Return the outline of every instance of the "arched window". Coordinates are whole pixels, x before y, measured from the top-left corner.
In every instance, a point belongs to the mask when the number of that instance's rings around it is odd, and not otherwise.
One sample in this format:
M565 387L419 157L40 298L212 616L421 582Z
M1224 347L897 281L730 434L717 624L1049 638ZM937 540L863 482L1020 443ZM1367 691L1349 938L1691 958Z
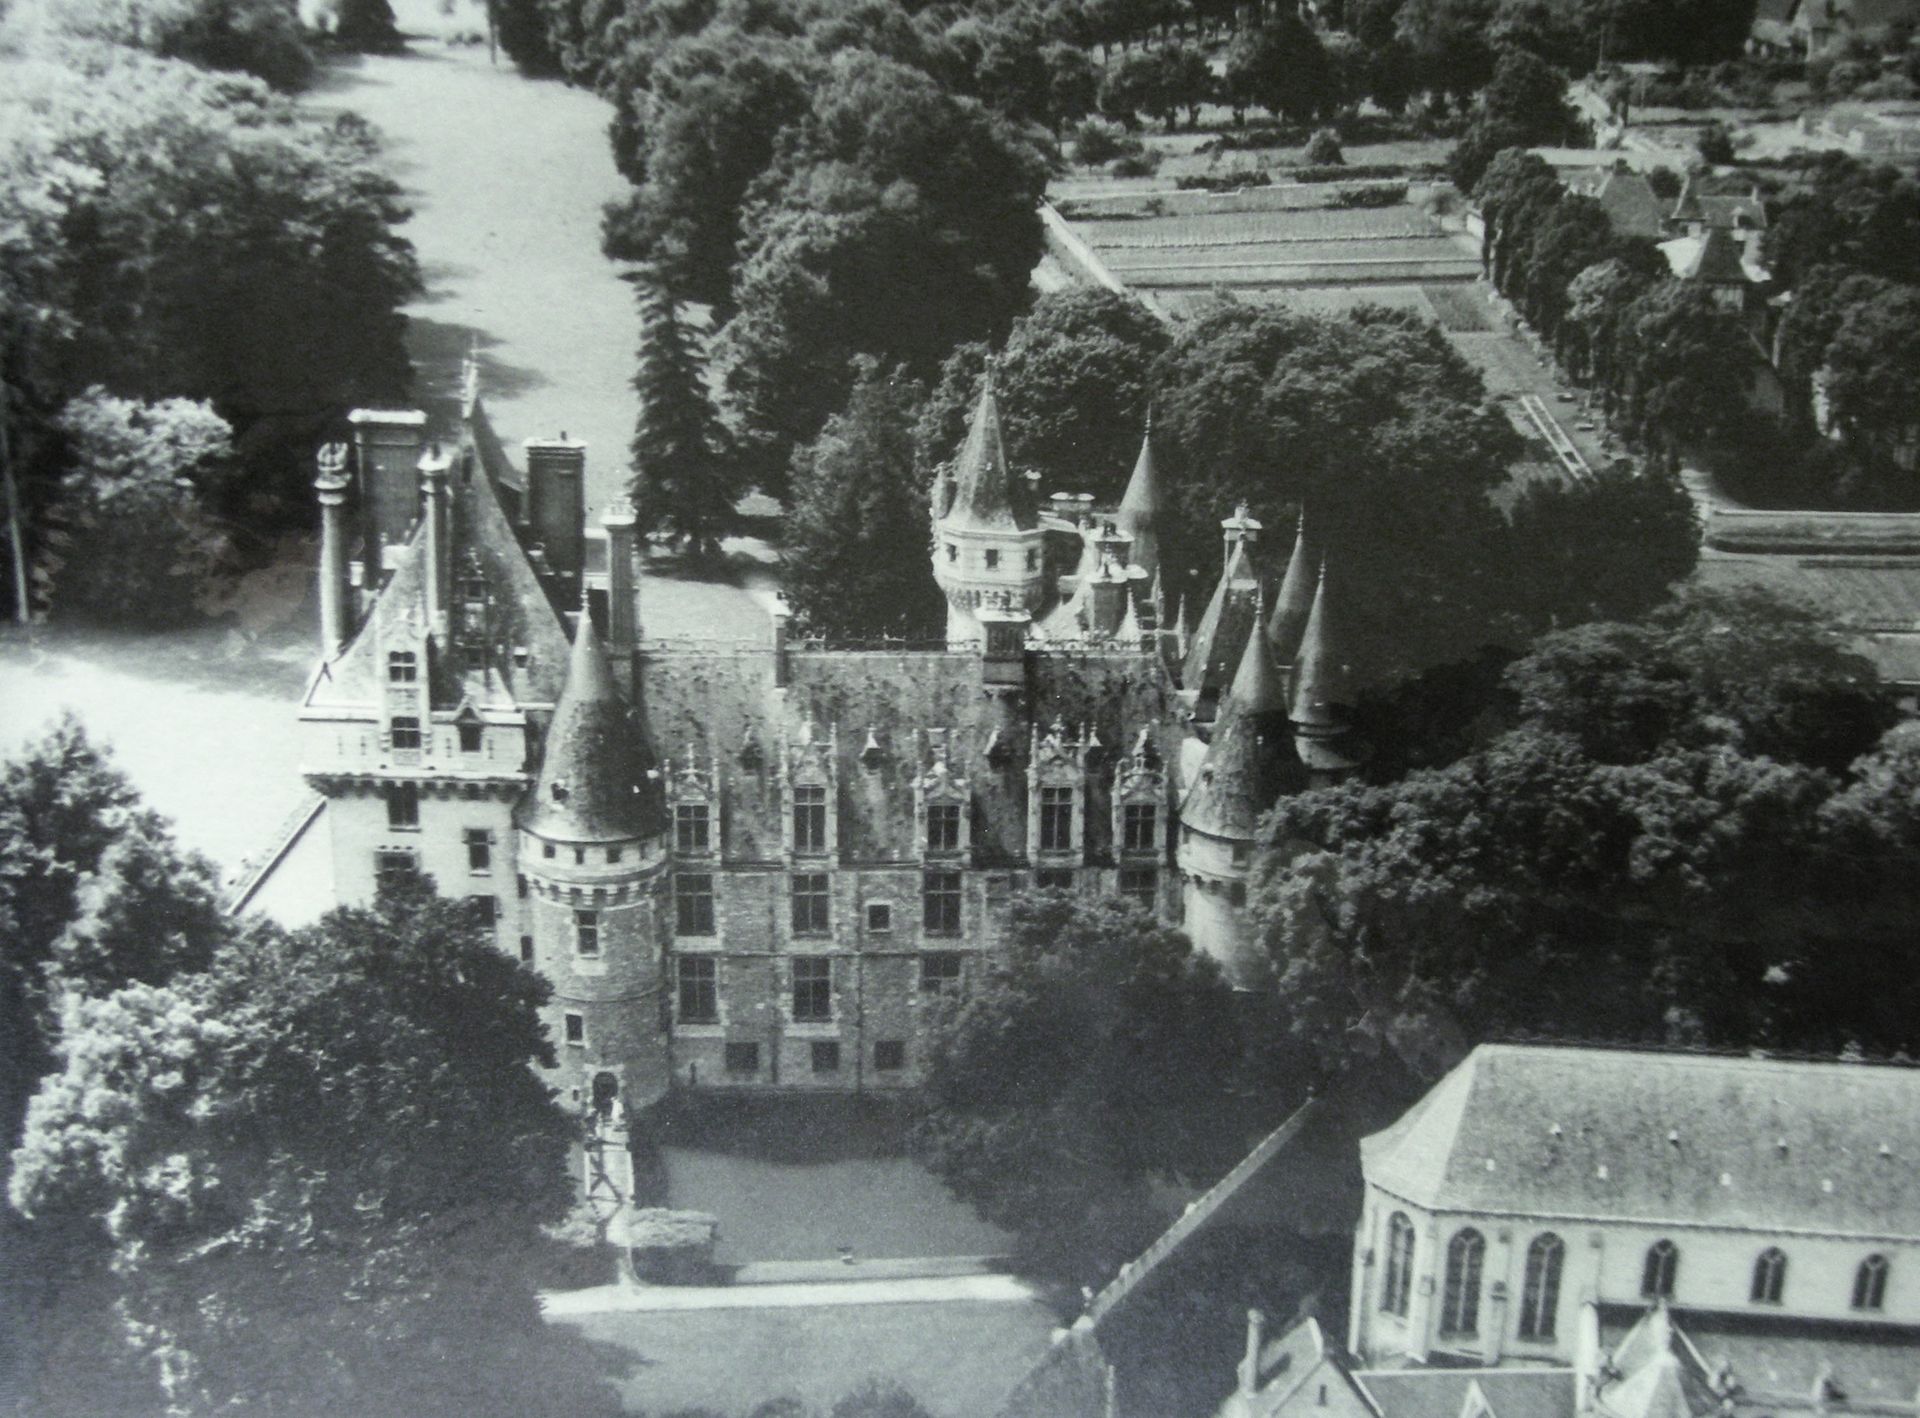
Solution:
M1396 1211L1390 1218L1388 1228L1387 1259L1382 1291L1381 1308L1385 1312L1403 1317L1407 1314L1411 1284L1411 1274L1414 1249L1414 1229L1406 1214Z
M1787 1264L1785 1254L1777 1248L1767 1248L1757 1258L1754 1267L1750 1295L1751 1301L1757 1303L1780 1304Z
M1851 1306L1857 1310L1879 1311L1883 1308L1889 1265L1884 1255L1874 1254L1862 1260L1856 1272Z
M1440 1327L1442 1333L1450 1335L1472 1335L1477 1333L1478 1306L1485 1239L1476 1229L1468 1228L1456 1233L1449 1241Z
M1641 1294L1646 1298L1671 1298L1674 1292L1679 1254L1677 1247L1668 1239L1660 1239L1648 1249L1644 1264Z
M1519 1324L1519 1336L1528 1339L1551 1339L1555 1336L1557 1308L1565 1250L1563 1242L1554 1233L1543 1233L1535 1238L1528 1247Z

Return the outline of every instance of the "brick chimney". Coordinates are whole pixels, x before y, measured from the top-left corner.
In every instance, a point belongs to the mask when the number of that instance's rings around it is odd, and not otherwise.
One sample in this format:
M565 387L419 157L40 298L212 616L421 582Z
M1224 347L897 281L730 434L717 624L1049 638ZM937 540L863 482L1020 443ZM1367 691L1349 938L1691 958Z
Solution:
M530 439L525 442L527 477L527 520L530 536L545 547L547 564L556 575L577 579L583 566L585 523L585 495L584 480L586 443L568 439L564 432L556 439Z
M352 634L351 591L348 574L346 493L351 483L345 471L348 451L345 443L327 443L317 454L318 474L314 486L321 510L322 535L318 573L322 655L328 660L338 654Z
M420 479L417 471L425 432L426 414L417 410L354 409L347 415L353 434L364 544L362 553L369 589L376 589L384 560L381 547L402 543L420 514Z
M448 476L452 465L452 456L434 443L419 460L418 468L424 505L425 525L424 539L426 607L430 632L444 643L449 632L449 611L452 587Z
M636 515L631 503L623 499L609 506L602 514L601 521L607 537L608 579L607 650L617 679L624 688L631 689L634 656L640 632L639 605L639 583L636 564Z

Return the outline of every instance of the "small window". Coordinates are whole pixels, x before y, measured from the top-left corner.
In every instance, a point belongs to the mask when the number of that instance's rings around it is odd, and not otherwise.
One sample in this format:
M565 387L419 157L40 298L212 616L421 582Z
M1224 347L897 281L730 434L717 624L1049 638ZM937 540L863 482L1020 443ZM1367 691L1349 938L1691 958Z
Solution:
M395 751L418 750L421 746L421 732L418 718L413 716L394 716L391 721L390 744Z
M829 881L827 873L799 873L791 878L791 911L792 929L795 935L819 935L828 933L830 926L829 893Z
M894 1040L883 1040L875 1042L873 1059L875 1069L884 1072L902 1070L906 1065L906 1047L904 1041Z
M1677 1248L1670 1240L1661 1239L1648 1248L1644 1262L1641 1293L1644 1298L1670 1298L1674 1295L1679 1253Z
M958 549L956 544L949 542L945 544L946 558L950 563L957 562L958 558Z
M676 967L677 1001L677 1018L681 1024L710 1024L718 1022L717 961L711 956L678 956Z
M623 855L623 850L621 846L615 845L607 848L607 860L609 864L617 864L621 862Z
M836 1073L840 1068L840 1044L836 1041L814 1041L811 1046L811 1058L812 1072L816 1074Z
M479 828L468 828L464 834L469 870L470 874L482 875L490 873L492 837L488 830Z
M585 848L576 846L573 850L574 863L577 865L585 865L587 854Z
M1074 873L1069 869L1045 869L1034 872L1034 883L1037 890L1070 891L1074 883Z
M390 683L401 684L411 684L417 682L417 657L414 651L395 651L388 654L388 677Z
M575 951L583 957L594 957L600 954L600 943L598 913L591 910L578 910L574 913Z
M1232 865L1243 867L1248 865L1250 860L1250 846L1244 843L1237 843L1232 846L1231 853Z
M714 920L713 876L705 873L676 873L674 884L677 935L689 937L705 937L714 935Z
M997 549L987 549L984 553L984 564L987 569L996 569L999 564L1000 555Z
M940 993L951 988L958 988L962 977L962 956L956 952L938 952L921 955L920 987L923 992Z
M927 849L931 854L957 851L960 845L961 810L958 804L930 804L927 808Z
M1755 1303L1781 1304L1787 1258L1779 1248L1767 1248L1756 1258L1750 1290L1750 1300Z
M399 849L383 849L375 852L375 876L377 889L386 889L415 871L415 855L411 851Z
M1864 1259L1857 1268L1852 1297L1852 1308L1865 1311L1879 1311L1883 1309L1889 1268L1889 1263L1883 1255L1873 1254Z
M566 1044L574 1046L584 1045L586 1037L584 1016L570 1012L564 1015L564 1037Z
M757 1075L759 1071L759 1044L751 1042L741 1043L727 1043L724 1048L724 1066L727 1073L734 1075Z
M534 960L534 938L530 935L521 935L519 942L519 950L520 960L524 963L531 964Z
M529 887L527 877L523 874L516 874L516 889L518 898L525 899L529 893Z
M675 807L675 850L682 854L706 854L710 849L710 817L708 804L703 803L681 803Z
M827 851L826 796L824 786L798 786L793 791L793 850L797 853L821 853Z
M796 1022L825 1023L832 1019L832 960L825 957L801 957L793 960L792 989L792 1017Z
M1157 811L1154 804L1126 804L1123 813L1123 848L1129 851L1152 851L1156 846Z
M557 854L557 850L555 845L551 843L543 843L542 853L544 859L550 860L555 858Z
M1230 905L1237 907L1243 907L1247 904L1248 892L1245 882L1231 882L1228 891Z
M866 917L867 929L870 933L879 934L891 933L892 927L892 904L887 902L871 902L866 905Z
M390 829L405 830L417 829L419 825L419 785L409 782L386 785L385 796L388 825Z
M483 724L472 722L462 722L457 725L460 752L469 754L481 752L483 748L484 734Z
M466 901L474 919L492 929L499 919L501 912L498 899L492 895L476 893L466 897Z
M1073 849L1073 790L1069 787L1042 787L1041 792L1040 819L1040 851L1065 851Z
M1147 910L1153 910L1157 904L1158 894L1158 871L1152 867L1121 868L1118 885L1121 895Z
M1037 569L1037 552L1032 549L1027 549L1025 553L1025 569L1030 572Z
M927 934L937 936L957 936L961 929L961 872L928 872L923 881L924 928Z

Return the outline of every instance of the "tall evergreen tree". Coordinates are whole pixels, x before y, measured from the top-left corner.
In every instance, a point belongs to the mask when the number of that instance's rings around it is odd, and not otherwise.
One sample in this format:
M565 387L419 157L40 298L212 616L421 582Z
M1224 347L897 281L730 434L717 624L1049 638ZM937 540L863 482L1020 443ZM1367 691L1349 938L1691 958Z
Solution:
M695 336L682 321L674 292L656 275L641 286L642 339L635 382L641 405L632 447L634 474L632 492L642 536L668 536L698 558L716 554L720 539L738 527L737 500L741 492L703 376L702 359L694 344Z

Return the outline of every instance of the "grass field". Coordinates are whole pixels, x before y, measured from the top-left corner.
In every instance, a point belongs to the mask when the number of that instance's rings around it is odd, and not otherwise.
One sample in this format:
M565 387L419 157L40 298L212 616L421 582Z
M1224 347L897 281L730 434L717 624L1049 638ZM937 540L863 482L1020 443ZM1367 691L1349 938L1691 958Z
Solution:
M1440 229L1424 212L1407 204L1375 209L1337 209L1333 208L1201 211L1105 221L1095 217L1076 219L1075 226L1090 243L1102 251L1140 246L1190 245L1195 246L1248 242L1285 243L1337 240L1362 240L1437 235Z
M1056 1318L1042 1305L1007 1302L607 1313L558 1321L632 1356L634 1368L620 1388L627 1411L664 1414L701 1405L735 1416L770 1398L791 1394L823 1411L871 1374L899 1381L939 1418L983 1418L997 1411L1013 1386L1045 1351Z

